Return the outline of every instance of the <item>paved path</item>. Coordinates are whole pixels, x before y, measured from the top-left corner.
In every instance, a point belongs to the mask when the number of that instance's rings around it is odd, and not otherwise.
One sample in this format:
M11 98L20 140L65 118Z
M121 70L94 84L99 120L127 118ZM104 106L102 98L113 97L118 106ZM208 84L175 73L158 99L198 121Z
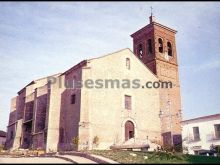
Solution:
M82 157L70 155L58 155L64 157L64 158L68 158L74 161L75 162L81 164L79 163L88 164L97 164L97 163L89 159Z
M115 161L105 157L97 155L92 154L91 156L98 158L104 161L109 163L110 164L119 164L119 163Z
M62 164L60 163L71 164L74 162L78 164L98 164L98 163L84 157L77 156L71 155L60 155L58 154L56 158L48 157L42 157L22 158L24 157L18 158L0 157L0 164L7 164L11 163L20 164L29 164L33 163L42 164L57 163ZM111 164L116 164L118 163L114 161L104 157L96 155L91 155L94 157L99 158L99 159L107 162ZM68 159L66 160L65 159L66 157ZM60 159L63 158L64 158L64 159ZM68 160L69 158L69 161L67 161ZM72 163L71 161L72 159Z
M63 160L64 159L54 158L42 158L38 157L30 158L1 158L0 156L0 165L1 163L4 164L2 163L6 164L9 163L24 164L36 163L39 164L54 163L61 163L70 164L71 162Z

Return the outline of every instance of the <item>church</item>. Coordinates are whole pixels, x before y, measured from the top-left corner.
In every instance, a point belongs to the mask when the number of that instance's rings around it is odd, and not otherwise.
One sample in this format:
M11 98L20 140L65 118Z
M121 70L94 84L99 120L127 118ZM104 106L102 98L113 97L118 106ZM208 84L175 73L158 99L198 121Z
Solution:
M152 14L149 19L149 24L132 34L133 42L133 51L127 48L96 58L85 60L80 62L65 72L39 79L33 80L18 92L16 97L12 98L8 125L7 129L6 148L12 150L21 148L26 149L42 149L47 152L54 151L86 150L97 149L126 148L126 146L149 145L150 149L154 148L155 144L164 145L179 145L181 142L181 108L180 87L178 75L178 68L175 37L176 31L155 21L155 17ZM72 82L92 80L116 80L120 81L125 80L138 80L143 84L147 82L172 82L172 88L145 88L141 85L140 88L112 88L84 86L80 88L70 88L66 86L67 82ZM54 79L49 81L48 77Z

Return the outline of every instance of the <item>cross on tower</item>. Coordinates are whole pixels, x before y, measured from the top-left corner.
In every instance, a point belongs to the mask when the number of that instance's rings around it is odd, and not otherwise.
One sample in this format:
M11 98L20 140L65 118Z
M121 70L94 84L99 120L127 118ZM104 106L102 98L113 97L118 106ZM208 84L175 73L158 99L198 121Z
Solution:
M153 7L151 5L150 9L151 7L151 16L153 16Z

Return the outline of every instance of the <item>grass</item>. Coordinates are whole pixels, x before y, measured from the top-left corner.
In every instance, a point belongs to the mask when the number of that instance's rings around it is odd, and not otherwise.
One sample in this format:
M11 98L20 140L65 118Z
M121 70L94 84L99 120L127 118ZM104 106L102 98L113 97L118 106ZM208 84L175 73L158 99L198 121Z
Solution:
M215 157L209 156L211 157L206 156L190 155L186 155L179 153L174 154L170 153L158 152L143 152L133 151L113 150L103 150L101 151L95 150L91 151L87 151L88 153L102 156L116 161L123 164L132 163L147 163L154 164L152 163L163 164L171 163L176 164L185 164L200 163L198 164L205 163L210 163L214 164L213 163L219 164L220 162L220 157Z

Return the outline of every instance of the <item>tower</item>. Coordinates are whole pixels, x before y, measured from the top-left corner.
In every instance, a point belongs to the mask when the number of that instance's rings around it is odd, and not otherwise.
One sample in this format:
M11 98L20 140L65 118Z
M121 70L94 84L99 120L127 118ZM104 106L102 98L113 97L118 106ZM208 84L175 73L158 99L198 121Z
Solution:
M172 82L172 88L159 88L160 96L160 114L158 114L161 119L161 134L164 145L172 145L176 146L181 143L181 127L180 123L181 119L181 107L180 86L179 81L177 57L176 49L175 34L178 32L155 21L155 17L151 14L150 18L150 23L144 27L132 34L131 36L133 39L133 51L136 56L157 76L160 81L165 82Z

